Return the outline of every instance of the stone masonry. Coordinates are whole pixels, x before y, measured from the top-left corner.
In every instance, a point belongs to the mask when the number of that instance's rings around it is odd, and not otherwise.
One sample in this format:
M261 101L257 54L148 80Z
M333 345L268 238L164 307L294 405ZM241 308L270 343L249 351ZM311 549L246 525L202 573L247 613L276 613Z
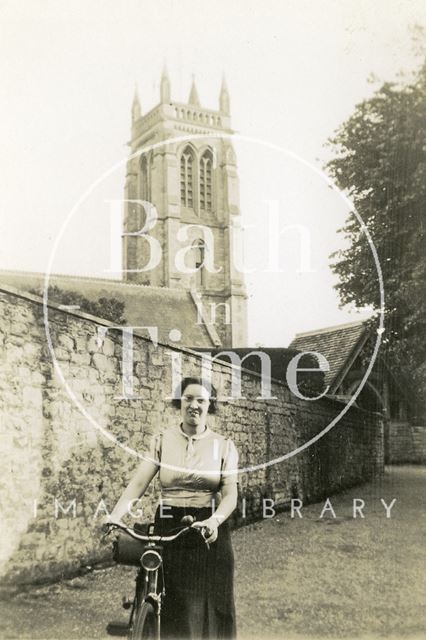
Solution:
M113 435L121 445L143 453L154 433L179 419L166 397L172 393L172 355L181 359L183 374L200 374L200 355L189 351L154 345L142 334L134 338L133 385L137 400L122 399L122 340L120 332L109 330L104 340L98 340L98 327L111 327L110 323L79 312L66 312L51 304L48 309L48 325L57 367L48 348L41 299L3 286L0 291L1 403L0 415L3 477L0 493L3 529L0 556L0 574L6 584L50 580L105 558L106 550L99 545L99 522L106 506L110 510L131 476L139 459L106 437L102 429ZM240 500L235 525L262 516L262 498L273 498L282 509L295 497L306 502L324 498L344 488L368 481L383 468L383 431L379 416L352 408L330 432L304 451L278 464L240 473ZM274 399L260 399L260 377L254 373L242 371L242 383L245 399L220 402L218 415L212 417L211 426L233 438L239 451L241 468L265 463L295 449L321 431L345 406L334 400L303 401L294 396L285 385L273 381L272 387ZM213 363L213 380L222 396L229 395L232 370L231 365ZM142 501L144 520L152 515L156 491L154 484ZM246 520L243 511L243 497L246 501Z
M405 421L399 422L395 421L388 425L388 460L390 464L426 464L426 427L423 425L414 425Z

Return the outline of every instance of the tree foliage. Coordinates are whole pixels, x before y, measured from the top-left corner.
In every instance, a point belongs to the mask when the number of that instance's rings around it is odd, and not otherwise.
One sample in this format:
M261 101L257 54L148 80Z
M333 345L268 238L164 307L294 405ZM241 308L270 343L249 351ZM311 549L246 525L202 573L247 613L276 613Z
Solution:
M349 194L357 211L367 227L376 248L383 275L385 298L385 331L383 344L387 362L397 374L405 378L422 396L426 388L426 246L425 238L426 214L426 63L418 71L413 80L404 84L385 83L372 97L358 105L348 120L343 123L330 142L336 157L328 163L327 168L337 185ZM350 242L350 247L334 254L333 270L339 277L338 291L343 305L353 303L359 307L372 306L378 314L380 307L378 277L371 249L355 214L351 213L342 231Z
M125 303L113 297L107 297L103 296L96 300L91 300L77 292L62 289L56 285L52 285L48 291L48 297L50 301L63 305L74 305L79 306L80 310L87 313L121 325L127 323L124 315ZM42 295L42 291L38 290L32 292L38 295Z

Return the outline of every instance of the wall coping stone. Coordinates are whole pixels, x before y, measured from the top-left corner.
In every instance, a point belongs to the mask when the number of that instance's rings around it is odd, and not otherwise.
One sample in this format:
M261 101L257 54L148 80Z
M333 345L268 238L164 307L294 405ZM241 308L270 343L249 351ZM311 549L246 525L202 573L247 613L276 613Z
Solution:
M100 317L79 310L62 308L63 306L53 302L48 302L46 306L55 311L107 327L117 327L114 323ZM40 306L44 306L43 298L34 294L22 291L8 285L0 284L0 299L3 293L31 302ZM193 356L200 360L202 359L200 353L187 347L179 347L174 344L158 341L157 345L179 352ZM222 360L215 360L216 363L220 362L220 365L231 370L236 369L255 379L261 379L261 374L243 367L239 367L229 362ZM344 407L347 403L345 401L330 395L325 395L318 400L309 402L317 402L322 401ZM352 405L349 411L356 411L362 414L382 416L379 412L374 412ZM283 388L288 390L288 386L283 381L270 377L271 382ZM136 330L133 335L146 342L151 343L153 342Z

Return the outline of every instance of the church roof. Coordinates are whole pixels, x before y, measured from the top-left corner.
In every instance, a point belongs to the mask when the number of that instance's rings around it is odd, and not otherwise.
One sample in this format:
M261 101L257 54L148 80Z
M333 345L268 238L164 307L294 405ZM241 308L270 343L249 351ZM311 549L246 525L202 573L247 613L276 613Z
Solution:
M214 343L205 324L197 324L197 308L189 291L184 290L150 286L124 282L117 280L67 275L52 274L49 280L49 286L56 286L66 291L77 292L93 302L101 297L113 297L125 304L124 315L128 326L141 326L158 327L158 341L165 343L172 343L168 333L173 329L178 329L181 333L181 341L173 343L182 347L211 347ZM0 271L0 282L26 292L43 289L45 274L39 273L12 271Z
M341 381L342 377L351 365L368 337L368 330L364 321L357 321L351 323L329 327L312 331L297 334L293 341L290 343L289 348L301 351L312 351L320 353L326 358L329 364L329 371L325 372L325 384L330 387L329 393L333 393Z

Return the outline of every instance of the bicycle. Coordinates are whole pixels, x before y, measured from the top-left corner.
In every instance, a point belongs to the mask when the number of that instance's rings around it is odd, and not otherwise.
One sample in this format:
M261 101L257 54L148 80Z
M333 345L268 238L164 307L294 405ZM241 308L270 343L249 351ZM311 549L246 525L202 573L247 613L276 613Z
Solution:
M172 535L160 536L154 534L154 525L148 525L148 535L139 533L135 530L117 523L110 523L106 525L107 530L105 537L115 530L120 530L124 532L134 540L146 543L145 547L141 546L122 552L122 561L120 561L119 538L114 542L114 558L119 563L140 566L136 578L135 596L133 600L123 599L123 608L127 609L131 608L130 617L127 625L120 622L110 622L106 629L108 634L118 636L127 635L128 640L161 640L161 611L162 601L166 592L162 569L163 562L162 557L163 545L172 542L189 531L194 530L192 526L195 519L191 516L185 516L180 523L184 526ZM209 546L205 538L211 534L207 529L195 529L199 531L208 546ZM126 542L122 540L122 547L129 546Z

